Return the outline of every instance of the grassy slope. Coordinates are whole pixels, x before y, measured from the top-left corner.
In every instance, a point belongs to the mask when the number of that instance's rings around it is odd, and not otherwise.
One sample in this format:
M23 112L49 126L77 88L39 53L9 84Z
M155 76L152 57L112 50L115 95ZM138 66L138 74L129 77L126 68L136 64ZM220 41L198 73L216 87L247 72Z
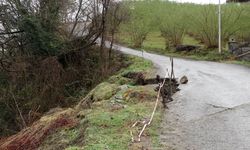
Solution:
M131 125L136 121L145 117L149 117L153 107L154 101L149 102L137 103L129 102L125 102L126 108L113 112L109 110L109 103L115 101L111 99L110 101L103 101L99 103L96 109L93 109L91 113L88 117L90 122L90 126L87 130L86 142L87 142L85 147L84 145L84 149L89 150L109 149L112 150L124 150L128 149L128 145L131 141L130 130ZM147 72L152 67L152 63L138 58L132 57L133 64L127 68L122 71L118 76L126 72L136 72L140 71ZM149 134L153 141L152 141L157 147L158 141L157 139L159 134L157 129L160 125L161 115L159 109L156 114L154 122L150 128L146 131L148 135ZM117 92L117 96L127 93L122 91L118 93ZM136 88L138 87L130 86L130 89ZM121 81L117 80L116 82L118 83ZM152 91L152 94L156 94L156 93Z
M146 50L146 51L155 53L169 56L185 58L197 60L215 61L227 63L231 63L243 65L248 66L250 67L250 62L244 61L240 61L234 60L232 56L226 51L223 52L223 54L219 55L217 51L212 49L204 50L204 49L194 52L186 53L188 52L176 52L173 50L166 50L165 47L165 43L164 39L158 31L154 31L149 33L146 40L144 41L143 46L141 49ZM123 33L119 35L119 39L118 40L120 43L125 45L129 47L132 47L132 43L128 34L124 33ZM186 35L183 40L183 44L190 44L199 46L204 47L198 41L191 37L187 35Z
M118 86L124 85L129 87L123 90L119 90L114 96L107 100L104 100L94 103L91 109L81 111L84 115L83 120L82 118L79 125L71 129L67 129L59 131L51 136L45 141L41 147L41 149L48 149L63 148L69 150L77 150L81 149L88 150L98 150L102 149L117 150L123 150L132 149L128 147L131 142L130 129L132 124L136 121L145 117L149 117L153 109L156 92L154 92L152 87L141 87L130 85L131 81L124 78L121 75L128 72L137 72L139 71L148 72L148 73L152 71L152 63L143 59L134 57L129 57L128 62L132 63L128 68L124 69L118 74L109 78L107 82L113 85L114 84ZM152 124L145 132L150 141L148 144L152 147L159 147L159 141L158 137L159 133L159 128L161 120L161 109L158 109L155 116L154 120ZM138 91L143 98L133 98L129 96L132 91ZM122 105L125 107L122 109L113 110L112 107L114 104ZM120 97L124 98L123 100L115 98ZM136 128L134 132L139 131L139 128ZM86 126L86 121L87 123L87 129Z

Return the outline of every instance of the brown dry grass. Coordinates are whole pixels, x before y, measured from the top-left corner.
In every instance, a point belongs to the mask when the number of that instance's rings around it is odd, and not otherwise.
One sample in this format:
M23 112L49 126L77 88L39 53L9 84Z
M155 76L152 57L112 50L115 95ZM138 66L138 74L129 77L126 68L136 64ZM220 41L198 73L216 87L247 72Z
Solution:
M0 149L3 150L33 150L39 147L39 146L44 139L55 131L60 128L70 128L75 126L79 123L75 116L75 111L72 109L68 109L66 110L57 112L53 114L44 117L39 120L39 121L35 122L32 126L27 128L23 130L17 134L5 139L1 141L0 142Z

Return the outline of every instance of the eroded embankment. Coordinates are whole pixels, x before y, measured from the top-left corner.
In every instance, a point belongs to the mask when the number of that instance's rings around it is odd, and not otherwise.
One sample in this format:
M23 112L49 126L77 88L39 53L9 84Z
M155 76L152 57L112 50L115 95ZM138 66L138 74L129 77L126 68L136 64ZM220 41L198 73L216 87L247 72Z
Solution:
M152 63L138 58L131 58L134 63L124 70L121 71L118 75L110 77L107 81L100 84L85 97L81 101L75 108L65 109L56 109L52 110L46 115L29 127L23 130L17 134L5 139L0 142L0 149L7 150L23 150L44 149L48 150L57 149L111 149L115 150L120 149L139 149L145 147L155 147L159 146L158 133L158 129L160 125L161 117L161 109L158 109L155 116L153 124L145 132L143 136L147 139L145 143L133 145L129 145L131 142L131 136L130 134L131 126L135 121L142 120L149 117L153 107L157 94L154 90L154 86L150 85L144 86L135 86L133 79L122 77L129 72L143 72L148 76L152 75L150 68L152 68ZM141 130L140 126L132 130L135 134Z

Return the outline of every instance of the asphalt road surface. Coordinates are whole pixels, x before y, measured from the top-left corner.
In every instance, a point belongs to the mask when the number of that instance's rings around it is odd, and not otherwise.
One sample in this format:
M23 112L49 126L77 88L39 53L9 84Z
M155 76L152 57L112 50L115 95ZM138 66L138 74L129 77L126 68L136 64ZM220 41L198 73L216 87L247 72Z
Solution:
M227 64L203 61L195 61L175 58L174 63L175 75L178 77L187 76L189 80L188 84L180 86L181 91L174 96L174 101L168 104L169 109L166 112L162 125L160 139L166 150L170 149L181 150L250 150L250 68L244 67L239 65ZM152 61L158 69L158 73L163 76L165 75L166 68L170 68L170 61L168 57L144 52L144 53L120 46L116 46L121 52L143 57Z

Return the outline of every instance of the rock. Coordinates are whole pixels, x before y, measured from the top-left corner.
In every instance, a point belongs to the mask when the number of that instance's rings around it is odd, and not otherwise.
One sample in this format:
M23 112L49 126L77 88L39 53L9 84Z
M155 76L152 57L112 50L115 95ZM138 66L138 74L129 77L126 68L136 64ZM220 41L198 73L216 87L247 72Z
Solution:
M97 101L106 100L112 97L117 92L119 88L118 85L114 84L106 83L108 82L104 82L100 84L95 88L95 89L93 93L93 101Z
M119 86L120 90L124 90L128 89L128 85L123 85Z
M183 84L187 84L188 82L188 78L185 76L184 76L180 79L180 83Z
M125 107L124 105L120 104L112 104L110 110L112 111L116 111L122 109L126 108Z
M120 94L114 96L116 102L117 101L120 102L118 101L123 100L123 96Z

